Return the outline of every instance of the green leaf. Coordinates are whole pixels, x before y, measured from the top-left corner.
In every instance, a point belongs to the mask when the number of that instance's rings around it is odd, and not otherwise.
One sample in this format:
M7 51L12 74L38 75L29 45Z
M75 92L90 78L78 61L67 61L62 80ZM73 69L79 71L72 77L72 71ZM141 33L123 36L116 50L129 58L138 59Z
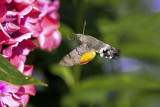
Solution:
M0 80L14 85L19 86L24 85L28 85L32 84L39 85L47 86L48 85L32 77L29 77L24 75L16 68L6 59L1 55L0 56Z
M72 104L76 102L77 103L83 104L84 103L90 103L90 104L94 102L95 103L97 104L98 102L98 104L103 103L103 104L106 103L106 91L102 90L104 91L100 90L82 90L84 91L79 91L73 94L68 94L64 96L61 100L62 107L72 107Z

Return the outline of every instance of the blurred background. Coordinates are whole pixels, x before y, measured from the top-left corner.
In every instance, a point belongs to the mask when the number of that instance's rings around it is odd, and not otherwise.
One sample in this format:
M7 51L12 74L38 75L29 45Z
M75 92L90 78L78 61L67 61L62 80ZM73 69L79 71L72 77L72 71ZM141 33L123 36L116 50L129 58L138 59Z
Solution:
M27 107L98 107L160 107L160 36L160 0L60 0L61 5L59 10L60 20L60 30L62 37L62 41L60 47L49 52L43 50L37 49L28 56L28 63L34 65L34 69L33 76L48 84L48 87L42 87L36 86L36 96L31 96L30 100ZM68 37L72 38L72 33L82 33L84 21L86 21L85 35L91 35L104 42L112 46L121 50L121 56L116 62L108 59L102 58L98 55L91 61L87 64L82 66L78 65L70 68L58 66L60 59L79 45L78 40L69 40Z

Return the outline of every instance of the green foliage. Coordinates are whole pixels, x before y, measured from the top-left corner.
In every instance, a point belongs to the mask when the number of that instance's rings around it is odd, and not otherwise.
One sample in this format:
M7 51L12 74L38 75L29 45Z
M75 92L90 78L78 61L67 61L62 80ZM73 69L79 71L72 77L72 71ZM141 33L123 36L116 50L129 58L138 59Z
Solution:
M17 86L26 85L32 84L39 85L47 86L48 85L32 77L29 77L24 75L13 66L10 62L1 55L0 56L0 80L6 82Z
M156 78L152 75L147 74L134 76L130 74L127 75L121 75L105 76L107 75L101 76L101 75L93 77L88 78L78 83L75 87L74 93L69 94L65 96L62 100L62 106L66 107L70 107L72 104L72 102L78 102L79 104L83 104L94 103L99 106L106 105L106 106L110 103L106 102L107 96L111 91L120 93L124 92L123 93L120 97L122 97L119 102L119 100L117 101L117 105L119 105L119 103L121 103L121 101L131 103L131 101L129 102L127 98L130 96L136 97L132 99L129 100L134 100L138 101L135 103L139 103L139 101L141 101L143 97L142 98L141 94L144 90L159 90L160 88L159 83L160 85L160 79L158 78ZM128 104L121 104L124 105L123 107L129 107ZM137 99L138 96L141 97L141 98ZM135 95L134 94L139 95L137 96L133 96ZM144 101L148 99L147 97ZM130 90L129 92L127 91ZM129 95L127 94L130 93ZM144 94L143 96L145 96ZM119 106L120 107L122 106Z
M62 22L59 23L61 23L59 31L61 32L61 35L63 35L62 39L68 39L66 38L70 37L71 33L73 33L73 31L69 26Z
M160 44L159 41L159 37L160 31L159 33L158 29L160 22L160 15L158 14L151 14L153 15L148 14L144 14L142 15L136 14L136 15L120 18L117 20L113 22L103 19L100 18L97 22L99 26L99 29L103 36L103 40L109 43L110 44L115 44L117 48L119 46L124 55L127 56L143 59L146 59L155 61L160 61L160 56L159 58L160 53L159 48Z
M79 88L78 86L77 90L94 89L160 89L160 86L158 84L160 83L160 79L158 78L153 77L155 76L149 75L145 75L147 74L141 75L136 76L123 74L124 75L115 75L109 76L103 75L105 76L100 75L98 76L88 78L85 80L82 81L78 84Z
M72 74L70 69L65 67L57 67L56 65L52 65L50 68L51 73L58 76L62 78L69 87L72 88L75 83L75 81L73 75L74 74Z

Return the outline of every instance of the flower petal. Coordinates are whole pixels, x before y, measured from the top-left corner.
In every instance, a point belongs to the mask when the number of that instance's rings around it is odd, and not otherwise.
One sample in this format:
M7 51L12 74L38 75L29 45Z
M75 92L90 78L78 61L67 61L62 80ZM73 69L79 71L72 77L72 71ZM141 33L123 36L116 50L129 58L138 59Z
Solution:
M25 65L24 68L23 74L27 76L31 76L32 75L33 67L32 65Z
M0 0L0 4L10 3L12 0Z
M26 40L24 40L18 44L18 46L14 48L13 49L14 54L15 54L19 55L18 54L22 55L26 55L25 56L29 54L30 51L32 51L37 47L35 43L34 45L34 42L32 40L28 39Z
M23 86L25 90L25 94L33 95L34 97L35 93L35 86L33 85L25 85Z
M43 30L39 36L38 39L39 46L43 49L51 50L53 47L57 47L59 44L61 40L60 33L56 33L53 31L57 30L57 29L59 25L58 21L52 19L48 16L45 16L42 21L41 23L42 29ZM58 42L55 40L59 38ZM57 36L58 35L60 36Z
M32 35L30 36L34 37L38 37L41 31L40 23L39 22L33 23L26 22L24 26L26 29L27 30L29 30L27 31L32 33ZM24 31L19 31L22 32L26 32Z
M22 95L21 98L20 103L21 103L23 107L25 107L29 100L29 95Z
M18 10L19 11L21 11L29 5L34 3L36 1L34 0L14 0L16 7Z
M60 44L61 40L61 35L59 31L54 31L52 34L54 42L53 40L53 48L57 48Z
M6 104L10 107L16 107L20 106L20 103L17 101L13 99L11 94L9 94L5 96L1 96L1 101Z
M22 60L20 60L18 66L16 66L19 71L22 72L23 72L24 68L24 63L26 63Z
M58 47L61 41L61 36L59 32L58 31L55 31L51 32L51 34L45 34L47 35L43 34L40 34L38 38L38 42L41 48L44 49L48 50L49 51L53 48L54 48Z
M26 60L26 56L22 55L13 54L10 58L9 60L16 68L22 72L24 68L24 64Z
M0 107L7 107L1 100L0 102Z
M14 44L9 46L3 50L3 54L6 58L10 58L12 56L13 52L12 51L13 47L14 47L18 46L18 42Z
M18 86L16 86L3 82L4 83L6 84L4 85L6 90L6 93L17 93L17 92L20 87Z
M17 11L9 10L7 12L7 17L17 17L15 16L19 13Z
M56 0L51 3L50 4L48 11L48 12L52 12L57 11L60 5L60 4L59 0Z
M2 25L0 23L0 33L1 37L0 40L0 44L12 44L16 42L16 41L11 38L4 29Z
M47 33L47 34L52 32L52 31L57 29L59 26L59 25L58 21L52 19L48 16L45 16L42 21L41 24L41 25L43 29L42 33L43 31L43 33Z
M10 23L6 23L4 27L4 28L6 31L6 32L10 33L10 34L19 30L20 30L20 27L14 24L15 23L8 22Z
M32 37L30 36L34 33L26 33L22 35L20 35L20 36L15 38L16 41L21 42L24 40L26 40L30 38Z
M7 11L6 7L4 5L0 4L0 23L2 23L5 19Z
M21 11L17 14L18 16L19 14L20 18L24 18L22 17L27 14L31 11L33 7L32 4L28 6Z
M0 46L0 52L1 54L2 45L1 43Z

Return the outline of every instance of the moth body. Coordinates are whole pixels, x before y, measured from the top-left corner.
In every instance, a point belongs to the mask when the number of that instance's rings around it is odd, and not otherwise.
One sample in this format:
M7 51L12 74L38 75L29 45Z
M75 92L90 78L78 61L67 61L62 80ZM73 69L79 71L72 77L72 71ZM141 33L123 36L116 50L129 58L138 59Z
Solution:
M83 64L87 63L95 57L96 53L100 54L101 57L103 57L111 59L116 59L119 55L120 57L120 50L118 49L114 49L116 48L112 47L109 45L99 40L94 37L82 34L73 34L77 36L77 38L81 45L79 46L64 57L62 59L59 64L60 65L70 67L68 66L73 66L77 64Z
M113 47L112 47L109 45L99 40L94 37L86 35L80 34L74 34L77 35L77 39L81 42L80 43L84 44L82 43L86 43L88 47L97 53L100 54L101 57L103 57L111 59L114 58L112 59L116 59L116 57L120 55L120 50L117 50Z
M111 46L107 44L106 44L103 42L99 40L94 37L86 35L80 34L74 34L77 35L77 39L81 42L80 43L84 44L82 43L86 43L88 47L92 49L97 53L101 54L103 51L104 49L104 51L111 48Z

